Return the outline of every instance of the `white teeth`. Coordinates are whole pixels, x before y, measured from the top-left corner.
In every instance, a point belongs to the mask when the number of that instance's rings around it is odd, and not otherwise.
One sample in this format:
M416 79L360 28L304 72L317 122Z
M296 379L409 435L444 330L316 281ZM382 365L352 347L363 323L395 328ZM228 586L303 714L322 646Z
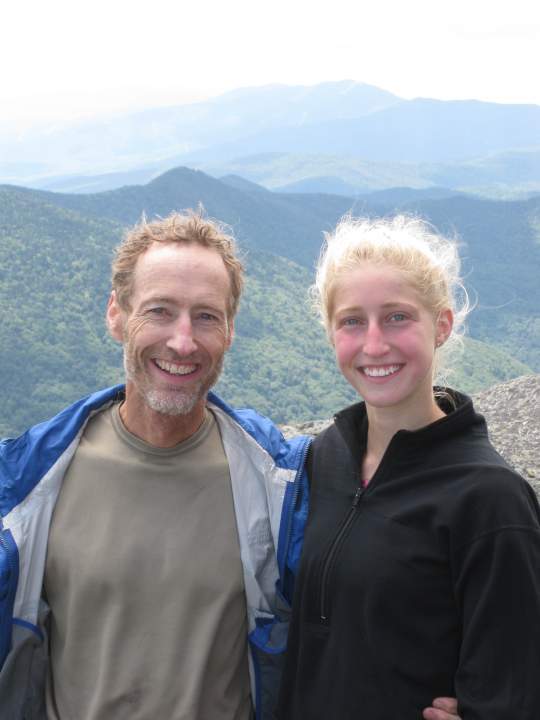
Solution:
M398 364L393 366L381 367L364 367L363 372L367 375L371 377L382 377L390 375L396 372L401 368Z
M181 365L174 363L155 359L155 364L161 369L171 374L176 375L186 375L192 373L196 369L196 365Z

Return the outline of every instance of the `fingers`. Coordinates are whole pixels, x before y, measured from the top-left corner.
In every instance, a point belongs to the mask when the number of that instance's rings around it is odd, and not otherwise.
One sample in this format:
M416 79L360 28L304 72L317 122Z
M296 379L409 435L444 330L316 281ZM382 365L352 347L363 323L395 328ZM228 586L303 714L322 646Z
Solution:
M433 707L438 708L451 714L457 715L457 699L450 697L439 697L434 699L433 703Z
M440 709L436 709L432 707L424 710L421 716L426 720L461 720L459 716L445 711Z
M424 709L422 716L426 720L460 720L460 719L457 713L457 700L454 698L441 697L443 698L436 698L433 702L432 707Z

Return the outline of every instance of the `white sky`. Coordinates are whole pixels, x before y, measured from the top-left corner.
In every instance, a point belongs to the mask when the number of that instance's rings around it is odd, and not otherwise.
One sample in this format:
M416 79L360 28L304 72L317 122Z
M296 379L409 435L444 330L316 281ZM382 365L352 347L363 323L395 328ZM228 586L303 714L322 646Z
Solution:
M501 102L540 104L540 2L536 0L371 0L330 0L320 6L316 0L144 0L13 0L3 6L0 51L0 128L14 122L26 125L48 118L68 119L87 114L196 100L233 88L271 83L312 84L324 81L350 79L375 85L407 98L422 96L444 99L472 98Z

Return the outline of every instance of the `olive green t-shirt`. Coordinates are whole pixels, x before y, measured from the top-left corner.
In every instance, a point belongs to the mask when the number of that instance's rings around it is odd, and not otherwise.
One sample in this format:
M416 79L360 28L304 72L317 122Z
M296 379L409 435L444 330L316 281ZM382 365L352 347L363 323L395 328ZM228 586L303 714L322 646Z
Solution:
M66 474L52 520L45 575L45 594L51 609L50 640L51 660L47 691L47 715L49 720L248 720L251 712L247 650L247 622L242 570L228 466L215 417L207 410L205 421L195 435L172 449L157 449L129 433L120 419L118 404L92 417Z

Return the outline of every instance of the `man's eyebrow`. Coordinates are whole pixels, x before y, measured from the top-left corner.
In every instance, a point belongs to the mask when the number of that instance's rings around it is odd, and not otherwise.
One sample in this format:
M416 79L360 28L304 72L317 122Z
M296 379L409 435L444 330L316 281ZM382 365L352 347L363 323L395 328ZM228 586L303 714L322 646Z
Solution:
M221 309L210 299L207 301L202 301L193 304L192 309L196 310L205 309L222 315L226 315L226 308ZM169 296L152 296L141 302L141 307L146 307L150 305L158 303L172 305L177 305L177 301Z
M166 296L151 296L151 297L143 301L143 305L146 305L154 303L171 303L173 302L171 298Z
M143 305L148 305L152 303L159 302L168 302L168 303L172 302L171 299L162 295L153 295L142 302Z

